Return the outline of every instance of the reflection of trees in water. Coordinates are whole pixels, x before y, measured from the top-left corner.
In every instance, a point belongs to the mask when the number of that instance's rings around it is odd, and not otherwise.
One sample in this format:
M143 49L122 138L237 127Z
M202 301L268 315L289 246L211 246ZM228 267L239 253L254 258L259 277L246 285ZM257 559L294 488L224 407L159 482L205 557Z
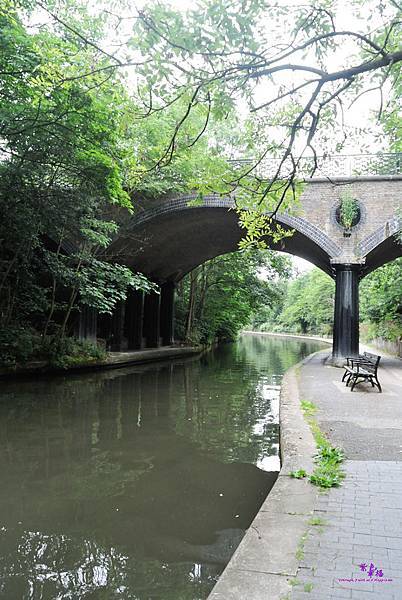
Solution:
M10 600L52 600L63 599L108 600L112 597L127 600L147 600L152 597L170 600L197 598L205 598L214 584L221 569L208 565L196 563L188 563L170 564L152 560L133 563L133 559L113 547L107 547L87 539L75 540L63 535L46 535L36 532L30 532L22 535L18 542L19 561L12 564L8 563L2 564L5 554L2 546L2 558L0 558L0 597Z
M0 531L3 597L62 598L101 598L101 589L109 599L110 591L125 587L121 597L149 598L149 590L158 586L164 599L205 597L220 569L205 566L209 562L226 562L240 533L247 527L273 480L251 465L237 463L256 463L261 457L276 451L277 427L270 416L271 402L276 392L264 393L264 385L278 381L285 367L298 360L300 343L283 344L272 340L249 337L236 344L220 348L198 360L178 362L53 380L5 384L0 407L0 474L3 492L0 497L0 511L6 532ZM102 572L107 579L107 592L99 578ZM13 590L29 588L37 591L21 593Z

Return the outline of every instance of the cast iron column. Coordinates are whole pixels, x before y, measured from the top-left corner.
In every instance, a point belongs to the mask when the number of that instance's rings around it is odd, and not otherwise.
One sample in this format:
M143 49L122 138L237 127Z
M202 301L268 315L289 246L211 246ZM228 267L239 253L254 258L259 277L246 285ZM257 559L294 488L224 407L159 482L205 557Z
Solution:
M171 281L166 281L161 287L161 324L160 322L162 343L165 346L174 344L174 313L175 291L175 284Z
M122 350L122 345L124 334L124 321L125 305L123 301L119 301L116 306L113 312L112 318L111 329L111 350L118 352Z
M342 363L345 356L357 356L359 353L359 276L360 265L340 264L335 266L336 272L336 283L333 338L333 363Z
M95 344L97 340L97 310L86 306L82 306L81 311L79 315L79 319L78 336L80 340L88 340Z
M142 349L144 345L143 340L144 301L145 292L138 290L134 290L129 292L126 302L125 327L125 331L128 342L128 350Z
M144 310L144 334L146 341L146 347L160 347L160 313L161 295L154 292L151 292L145 295Z

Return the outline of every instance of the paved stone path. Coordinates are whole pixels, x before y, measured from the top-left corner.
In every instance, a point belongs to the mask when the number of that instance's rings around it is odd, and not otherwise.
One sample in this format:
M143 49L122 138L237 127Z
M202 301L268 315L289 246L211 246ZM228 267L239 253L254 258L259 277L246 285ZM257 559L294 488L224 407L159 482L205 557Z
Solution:
M300 379L301 398L315 402L319 409L317 417L320 426L327 434L333 445L342 447L348 459L344 464L346 479L341 487L320 495L315 504L313 519L304 547L304 556L300 563L293 590L290 596L291 600L333 600L337 599L376 600L402 600L402 361L384 357L378 375L384 391L381 395L366 384L357 387L352 394L341 382L342 370L323 366L323 354L314 356L301 370Z

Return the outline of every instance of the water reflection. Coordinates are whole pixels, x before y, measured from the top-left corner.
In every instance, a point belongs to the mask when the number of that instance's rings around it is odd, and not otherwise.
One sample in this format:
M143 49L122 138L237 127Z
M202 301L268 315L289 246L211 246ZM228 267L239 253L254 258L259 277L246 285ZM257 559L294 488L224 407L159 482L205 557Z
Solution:
M237 344L222 347L199 359L78 376L2 384L0 407L0 597L15 599L119 598L130 599L196 600L206 597L275 480L278 464L278 385L284 370L320 345L247 336Z

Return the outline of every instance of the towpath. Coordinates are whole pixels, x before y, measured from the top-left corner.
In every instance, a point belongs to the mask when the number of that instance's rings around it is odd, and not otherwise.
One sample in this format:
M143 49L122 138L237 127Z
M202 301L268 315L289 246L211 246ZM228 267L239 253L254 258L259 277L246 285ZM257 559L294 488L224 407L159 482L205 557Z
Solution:
M383 356L378 376L384 390L380 393L366 383L357 386L353 392L341 382L342 370L324 365L324 355L320 353L314 356L299 371L299 391L301 399L309 400L318 407L317 418L320 427L327 435L332 444L343 449L347 458L344 467L346 477L342 487L317 496L315 500L312 521L318 525L310 527L291 593L284 596L293 600L402 600L402 360Z

